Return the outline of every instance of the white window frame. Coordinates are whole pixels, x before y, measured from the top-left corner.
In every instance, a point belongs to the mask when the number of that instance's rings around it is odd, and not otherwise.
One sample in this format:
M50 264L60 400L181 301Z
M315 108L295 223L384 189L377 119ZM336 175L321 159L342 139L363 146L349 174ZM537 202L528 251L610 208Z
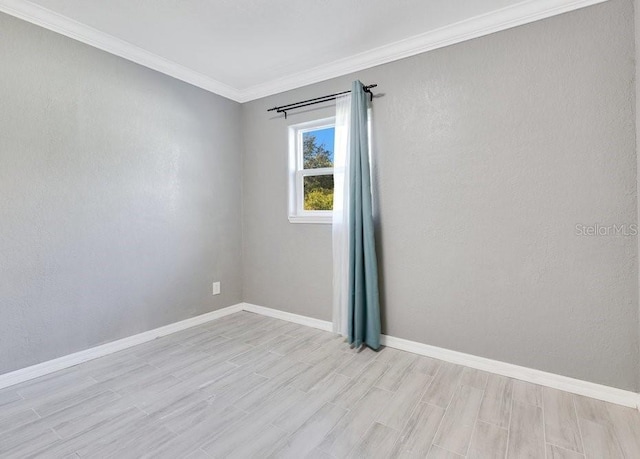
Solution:
M333 127L335 128L335 117L330 117L289 126L289 134L288 209L288 218L291 223L332 224L332 211L310 211L304 209L304 177L309 176L330 175L334 175L334 168L304 169L303 158L303 134L307 132Z

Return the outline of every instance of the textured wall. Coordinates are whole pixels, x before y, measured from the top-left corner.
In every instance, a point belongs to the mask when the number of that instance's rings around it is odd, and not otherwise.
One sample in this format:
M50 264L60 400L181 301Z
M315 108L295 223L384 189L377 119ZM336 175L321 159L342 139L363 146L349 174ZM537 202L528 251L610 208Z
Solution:
M634 76L633 13L631 0L612 1L244 105L244 301L329 320L331 315L331 226L290 224L287 219L286 192L287 125L332 115L333 108L307 110L284 119L271 117L266 108L348 88L352 78L379 85L373 108L373 126L384 332L395 336L627 389L638 389L638 290L637 237L577 237L575 224L632 224L637 222L636 168L633 90Z
M640 119L640 114L637 109L640 98L640 4L639 0L633 0L634 10L634 24L635 46L635 117L636 139L636 174L640 167L640 155L637 154L640 150ZM640 352L638 353L637 368L638 385L640 386ZM638 345L640 348L640 305L639 303L638 318L638 335L639 339ZM637 196L640 196L640 181L636 180ZM640 219L640 199L638 201L639 221ZM639 255L638 261L640 259L640 244L638 245ZM640 291L640 276L638 279Z
M142 67L0 13L0 374L200 314L241 301L241 204L240 105ZM211 293L211 281L222 280L222 295L213 297Z
M629 224L637 221L632 0L612 0L607 3L251 103L240 105L0 13L0 374L245 300L251 302L329 320L331 312L331 238L329 225L294 225L287 222L286 191L287 125L332 115L332 107L310 109L285 119L270 117L267 107L345 89L353 78L380 84L374 107L374 149L384 329L388 334L628 389L639 389L637 241L631 237L576 237L575 224ZM210 296L212 280L222 280L222 296ZM246 269L241 280L240 248ZM239 153L245 133L243 167Z

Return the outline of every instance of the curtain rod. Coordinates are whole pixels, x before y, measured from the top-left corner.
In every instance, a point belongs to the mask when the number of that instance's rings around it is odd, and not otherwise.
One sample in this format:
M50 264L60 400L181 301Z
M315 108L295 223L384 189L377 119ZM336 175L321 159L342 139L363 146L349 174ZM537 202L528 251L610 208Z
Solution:
M267 110L268 112L272 111L276 111L278 113L285 113L285 120L287 117L287 111L296 109L301 108L307 106L334 100L341 95L350 93L352 91L345 91L337 93L328 95L298 102L280 106L274 107ZM369 94L372 101L373 95L370 89L377 87L377 84L371 84L373 85L368 85L363 88L365 92Z

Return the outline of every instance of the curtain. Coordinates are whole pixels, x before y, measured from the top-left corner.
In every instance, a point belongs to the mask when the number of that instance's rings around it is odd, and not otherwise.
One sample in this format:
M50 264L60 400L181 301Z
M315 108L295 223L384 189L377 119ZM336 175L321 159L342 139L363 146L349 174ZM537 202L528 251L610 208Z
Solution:
M349 269L349 177L347 172L349 168L349 140L351 107L351 94L346 94L336 98L336 113L334 151L334 190L332 236L333 244L333 331L344 336L348 336L349 281L348 283Z
M373 220L372 198L369 153L367 95L360 80L352 83L349 114L345 115L346 98L338 99L336 118L336 144L334 150L334 222L333 226L334 256L334 330L347 336L349 343L357 347L365 344L374 349L378 349L380 345L380 321L377 266ZM348 125L346 136L342 131L343 125Z

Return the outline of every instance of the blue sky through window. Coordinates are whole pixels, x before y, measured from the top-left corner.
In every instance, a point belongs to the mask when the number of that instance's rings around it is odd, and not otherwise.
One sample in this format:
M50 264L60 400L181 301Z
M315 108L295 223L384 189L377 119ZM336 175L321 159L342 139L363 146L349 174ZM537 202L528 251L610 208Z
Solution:
M331 127L328 128L307 132L302 135L306 138L308 135L312 135L316 137L316 145L323 145L326 150L330 152L330 156L332 163L334 158L334 148L335 128Z

